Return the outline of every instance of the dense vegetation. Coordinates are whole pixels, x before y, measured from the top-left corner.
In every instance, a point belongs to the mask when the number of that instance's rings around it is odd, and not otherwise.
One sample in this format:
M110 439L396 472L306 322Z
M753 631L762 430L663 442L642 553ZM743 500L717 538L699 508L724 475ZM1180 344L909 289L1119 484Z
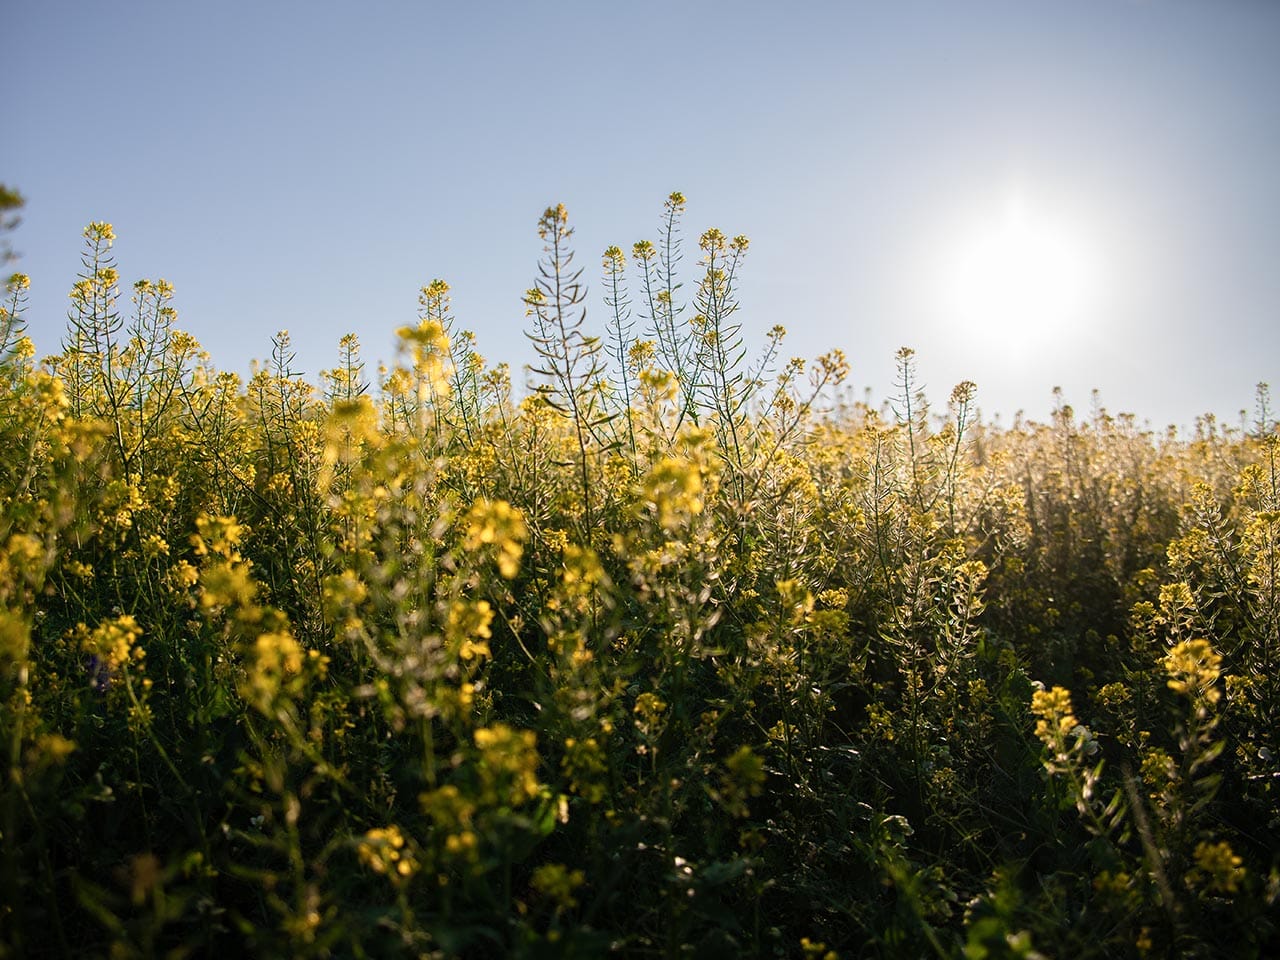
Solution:
M0 955L142 956L674 956L1276 956L1280 887L1280 438L1260 387L1256 423L1234 430L1204 417L1193 436L1155 433L1100 408L1084 419L1060 402L1050 422L993 427L974 415L974 385L960 384L937 413L917 388L911 350L899 352L899 394L879 410L848 399L844 356L780 361L781 328L752 359L736 324L738 274L748 241L703 232L693 280L680 284L682 196L667 201L658 240L603 255L606 326L590 334L562 206L540 219L544 256L526 303L536 388L516 402L506 367L488 365L452 317L443 281L422 289L420 322L402 329L399 362L369 375L352 336L316 384L294 374L287 334L249 381L218 370L176 323L170 284L143 280L121 293L108 224L90 224L61 354L37 364L23 331L26 276L10 278L0 328L0 730L6 775L0 790Z

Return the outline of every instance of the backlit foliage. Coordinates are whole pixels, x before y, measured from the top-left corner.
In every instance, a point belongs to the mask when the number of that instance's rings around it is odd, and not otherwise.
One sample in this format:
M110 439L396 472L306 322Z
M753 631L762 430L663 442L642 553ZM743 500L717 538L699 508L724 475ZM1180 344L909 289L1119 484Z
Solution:
M1262 389L1255 423L1231 430L1206 416L1191 437L1155 432L1098 406L1083 420L1060 398L1050 423L986 424L968 381L932 410L908 348L898 352L898 391L881 409L848 400L845 355L785 359L781 326L754 350L738 318L749 241L711 229L684 244L685 197L668 197L655 239L603 252L604 321L595 328L563 205L549 206L536 225L543 256L522 303L538 361L522 398L453 314L443 279L424 286L391 365L367 372L353 335L314 384L296 372L289 333L279 332L247 381L219 369L177 325L176 290L162 279L122 286L110 224L89 225L60 353L39 363L25 334L26 275L9 277L0 311L0 716L6 775L0 789L0 956L747 956L1259 956L1276 953L1280 878L1280 437Z

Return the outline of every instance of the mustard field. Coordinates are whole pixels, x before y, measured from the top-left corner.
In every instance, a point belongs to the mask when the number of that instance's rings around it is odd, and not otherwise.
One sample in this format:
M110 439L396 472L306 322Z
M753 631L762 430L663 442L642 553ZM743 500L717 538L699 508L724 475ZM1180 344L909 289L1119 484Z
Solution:
M221 370L178 325L171 284L121 279L109 224L90 224L59 355L39 361L25 331L26 276L7 280L0 341L0 955L135 957L1259 957L1280 955L1280 436L1261 385L1254 422L1231 427L1204 416L1192 433L1153 432L1137 417L1058 406L1049 422L986 423L971 382L935 399L918 390L913 351L898 352L898 391L878 408L853 399L844 355L788 360L781 328L750 344L739 327L738 284L747 238L683 233L684 197L671 195L655 239L577 266L564 207L549 208L537 225L543 252L523 304L537 368L513 379L452 316L447 283L427 284L393 365L369 369L349 336L314 380L296 374L287 333L248 379Z

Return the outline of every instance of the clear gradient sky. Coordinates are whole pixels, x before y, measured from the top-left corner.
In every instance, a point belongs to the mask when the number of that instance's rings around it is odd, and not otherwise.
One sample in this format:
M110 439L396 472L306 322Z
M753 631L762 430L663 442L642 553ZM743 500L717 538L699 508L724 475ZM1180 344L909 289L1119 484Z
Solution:
M840 346L876 402L891 393L896 348L913 345L931 396L940 407L957 380L974 379L986 415L1047 417L1055 384L1083 411L1096 387L1105 406L1163 427L1211 411L1234 423L1263 379L1280 393L1280 3L1273 0L957 0L873 2L356 2L3 0L5 145L0 178L28 199L13 245L33 284L27 321L41 353L57 351L87 221L112 221L123 281L163 277L175 284L180 326L200 339L218 367L243 372L288 327L307 375L334 363L338 337L356 331L370 360L391 358L395 327L415 320L418 288L437 276L452 284L454 314L492 361L529 362L521 301L541 251L534 224L547 204L565 202L593 291L588 323L604 327L598 263L605 246L656 237L663 198L677 188L688 196L689 282L697 234L711 225L753 239L742 283L744 331L755 345L776 322L787 327L786 355L810 356Z

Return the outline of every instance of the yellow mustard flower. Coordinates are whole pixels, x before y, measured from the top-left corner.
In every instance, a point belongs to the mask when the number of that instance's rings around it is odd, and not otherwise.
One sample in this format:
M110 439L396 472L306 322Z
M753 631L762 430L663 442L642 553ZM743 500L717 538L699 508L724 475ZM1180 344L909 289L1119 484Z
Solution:
M1190 886L1203 887L1211 891L1223 894L1233 894L1237 892L1246 875L1241 858L1234 853L1229 843L1224 841L1216 843L1200 842L1194 852L1195 867L1188 875L1187 879Z
M513 807L521 805L536 796L539 789L536 773L538 762L535 732L527 730L517 730L499 722L490 727L476 729L473 742L483 755L477 765L485 785L485 792L490 802L502 803Z
M1048 691L1037 691L1033 694L1031 706L1032 711L1039 719L1036 728L1036 736L1047 746L1052 748L1060 744L1079 724L1072 712L1070 691L1060 686L1056 686Z
M537 868L531 878L531 887L551 900L556 904L557 910L570 909L578 905L574 892L585 883L585 873L579 869L570 870L567 866L561 863L548 863Z
M523 551L523 545L529 534L521 512L505 500L490 500L481 498L475 502L465 517L464 549L472 551L491 545L498 551L496 558L500 574L509 580L517 575Z
M375 872L387 876L397 883L407 881L418 871L419 864L398 826L393 825L388 827L370 830L365 834L357 845L357 853L361 861Z
M1211 704L1218 703L1220 692L1215 685L1220 676L1221 657L1214 651L1207 640L1196 639L1178 643L1163 660L1163 665L1168 676L1167 686L1174 691Z

